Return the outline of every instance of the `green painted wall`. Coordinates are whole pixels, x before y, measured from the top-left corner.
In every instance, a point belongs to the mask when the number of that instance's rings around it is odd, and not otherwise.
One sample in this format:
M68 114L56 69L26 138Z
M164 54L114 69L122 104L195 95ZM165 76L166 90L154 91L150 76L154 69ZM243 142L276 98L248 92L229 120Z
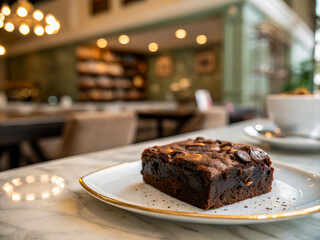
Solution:
M151 55L148 59L148 93L149 99L156 100L160 100L173 98L182 99L180 98L188 99L192 99L194 95L195 90L200 89L207 89L211 92L212 98L216 101L222 100L222 80L223 76L222 45L220 42L215 45L193 48L160 52L159 54ZM207 50L212 51L216 57L216 66L214 71L209 74L199 74L194 71L194 62L195 56L198 52L207 51ZM167 77L160 77L156 75L155 68L155 62L158 57L163 55L167 55L172 57L173 61L173 72L171 76ZM178 82L181 78L186 78L190 79L191 86L188 88L178 92L172 92L169 85L173 82Z
M76 68L75 45L67 45L61 47L35 52L29 54L12 57L7 59L7 66L8 68L7 77L9 81L28 81L35 82L40 88L40 97L42 101L47 101L48 96L53 95L59 96L64 95L70 95L75 99L77 90L76 85L77 77Z

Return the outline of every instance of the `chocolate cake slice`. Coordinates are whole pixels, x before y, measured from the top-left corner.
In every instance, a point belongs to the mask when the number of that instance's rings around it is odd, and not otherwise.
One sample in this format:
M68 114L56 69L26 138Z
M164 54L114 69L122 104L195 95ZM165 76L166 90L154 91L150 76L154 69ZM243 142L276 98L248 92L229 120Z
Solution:
M266 152L259 148L245 144L240 144L217 140L216 141L200 138L196 138L161 146L156 146L145 149L142 155L142 174L145 182L165 193L171 196L203 209L214 209L243 200L266 193L271 191L274 170L271 166L271 162Z

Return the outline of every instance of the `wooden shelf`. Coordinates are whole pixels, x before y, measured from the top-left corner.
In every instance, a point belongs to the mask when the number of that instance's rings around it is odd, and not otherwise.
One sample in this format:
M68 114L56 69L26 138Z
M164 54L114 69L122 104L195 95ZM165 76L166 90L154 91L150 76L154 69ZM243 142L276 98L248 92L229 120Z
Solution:
M103 50L99 49L95 49L95 57L90 57L86 58L77 56L78 64L101 64L103 69L103 64L117 64L120 69L121 66L124 70L124 74L113 74L115 73L88 71L78 70L79 81L78 82L78 99L81 101L111 101L122 100L127 101L142 100L146 98L145 74L146 62L146 56L133 53L109 51L110 57L114 57L114 60L109 60L105 59L107 53ZM137 76L141 77L144 81L142 85L135 87L133 79ZM99 85L99 81L104 77L109 79L110 86ZM89 68L95 69L95 66L87 66ZM98 57L97 51L100 51L99 58ZM86 68L86 66L80 65L82 68ZM84 46L80 47L84 49Z

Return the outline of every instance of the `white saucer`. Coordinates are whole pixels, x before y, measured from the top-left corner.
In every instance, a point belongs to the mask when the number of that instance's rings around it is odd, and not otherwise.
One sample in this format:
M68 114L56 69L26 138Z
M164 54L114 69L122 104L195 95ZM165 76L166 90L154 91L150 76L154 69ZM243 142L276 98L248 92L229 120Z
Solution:
M281 221L300 217L320 211L320 176L274 161L273 166L275 170L272 191L269 193L216 209L212 210L203 210L171 197L143 182L141 172L141 161L135 161L118 165L93 172L81 178L80 182L87 192L96 198L106 203L125 210L157 218L176 221L212 224L248 224Z
M257 126L262 130L270 130L272 131L276 129L275 125L269 124L258 124L256 125L251 125L244 128L244 133L248 136L261 141L261 142L270 144L271 146L279 148L289 149L301 151L320 151L320 141L318 140L304 138L298 137L283 137L279 138L275 137L266 137L265 135L258 132L255 127Z

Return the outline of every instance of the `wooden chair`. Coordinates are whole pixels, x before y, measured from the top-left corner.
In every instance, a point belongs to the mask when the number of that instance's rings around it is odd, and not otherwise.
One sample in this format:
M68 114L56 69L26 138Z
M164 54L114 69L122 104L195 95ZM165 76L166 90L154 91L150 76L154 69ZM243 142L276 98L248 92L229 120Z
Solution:
M226 125L228 123L229 119L228 113L225 107L223 106L213 106L213 107L207 110L199 110L182 128L180 132L180 133L184 133L194 131L205 129L221 127Z
M50 159L52 159L103 150L111 148L123 146L131 143L134 141L137 127L137 120L135 114L131 112L112 113L106 112L95 112L91 113L76 113L71 115L65 126L62 139L58 140L53 140L47 139L39 144L44 151L45 155Z

